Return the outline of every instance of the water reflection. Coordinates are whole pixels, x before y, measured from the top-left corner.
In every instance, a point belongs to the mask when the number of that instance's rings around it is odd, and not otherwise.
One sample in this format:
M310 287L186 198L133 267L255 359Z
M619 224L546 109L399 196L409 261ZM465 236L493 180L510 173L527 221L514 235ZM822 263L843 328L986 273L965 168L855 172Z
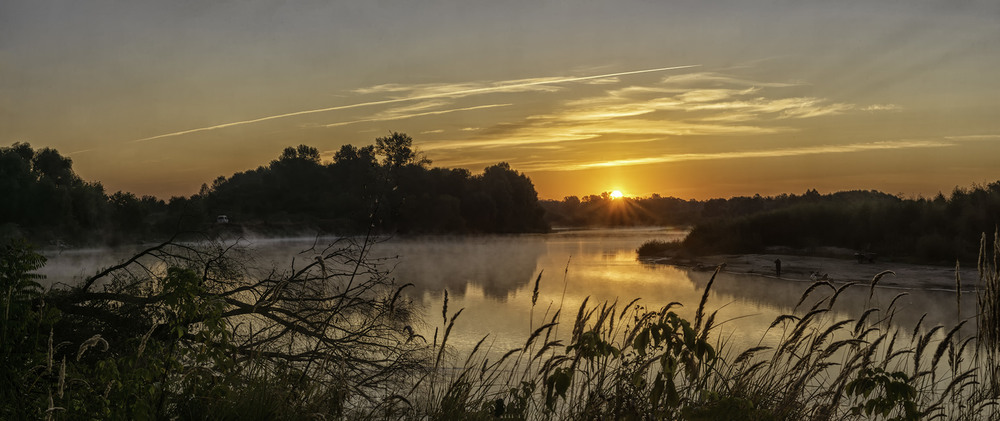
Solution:
M896 323L902 326L915 326L917 322L926 313L923 322L932 325L954 325L956 321L956 295L954 291L932 290L907 290L895 288L875 288L873 292L867 284L856 284L844 290L838 297L834 309L851 317L855 317L869 307L885 309L897 295L904 294L895 303L896 312L894 318ZM714 288L717 292L730 295L760 305L774 306L783 312L790 312L812 282L799 282L744 275L723 274ZM799 308L808 309L820 299L830 296L834 290L826 286L815 289ZM965 291L961 301L963 318L974 315L976 310L975 292ZM698 285L702 285L708 280L706 275L699 274L692 277ZM839 288L844 284L833 284Z
M374 254L382 257L395 256L397 260L393 273L398 282L414 284L416 293L447 290L458 298L465 296L470 288L474 288L486 298L502 303L507 301L511 293L532 281L538 270L538 260L546 252L545 241L542 236L520 236L454 237L408 238L378 244L374 249Z
M734 342L744 347L755 345L776 317L783 314L802 314L821 301L820 308L826 308L834 292L833 288L824 286L814 289L799 305L802 296L813 282L789 280L739 274L719 273L713 285L708 308L727 307L720 313L730 317L739 317L738 329L733 329ZM920 331L925 332L930 328L939 324L948 327L956 325L959 319L958 306L955 292L938 290L906 290L894 288L875 288L873 292L867 284L856 284L845 289L837 296L832 313L827 317L834 320L857 319L868 307L881 309L872 316L876 319L887 317L888 306L895 300L891 322L905 331L912 331L923 318ZM961 302L961 315L962 319L974 316L976 311L975 292L963 292ZM698 290L703 290L713 273L688 270L687 275ZM975 334L975 323L967 323L961 333L966 336ZM844 284L834 284L834 287L841 288Z
M459 351L470 349L480 339L489 334L486 344L496 353L521 346L531 330L561 311L563 323L571 324L582 302L589 297L589 306L616 301L622 306L636 297L647 309L656 309L673 301L685 304L676 310L683 317L692 318L711 273L664 265L643 263L636 260L635 249L649 239L669 240L682 238L686 232L668 229L572 230L543 235L455 237L391 238L374 245L371 256L383 258L398 282L415 284L407 292L424 310L424 323L420 328L428 340L443 323L441 315L443 291L449 291L449 316L464 307L449 340ZM708 310L718 310L718 337L739 350L759 343L771 322L779 315L791 312L810 283L724 273L717 277L707 304ZM924 313L928 313L923 326L954 325L957 315L954 292L910 290L898 302L894 323L910 331ZM95 250L52 252L45 270L50 282L72 283L134 253L133 249ZM258 266L288 268L312 260L317 252L312 245L323 246L335 239L302 238L275 240L250 241ZM867 285L857 285L845 291L838 299L833 317L841 319L858 317L869 302ZM883 308L903 290L878 288L870 304ZM975 315L975 294L965 294L962 300L962 317ZM832 291L823 287L802 305L807 308ZM536 306L531 303L534 281L543 272ZM568 334L570 329L564 326L559 335ZM968 323L969 335L975 324Z

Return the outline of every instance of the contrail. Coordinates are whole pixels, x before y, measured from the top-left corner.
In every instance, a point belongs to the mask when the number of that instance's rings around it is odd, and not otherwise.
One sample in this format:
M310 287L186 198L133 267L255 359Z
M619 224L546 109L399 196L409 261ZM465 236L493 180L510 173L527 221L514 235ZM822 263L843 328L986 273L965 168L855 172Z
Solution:
M666 71L697 67L701 65L684 65L677 66L622 72L598 75L575 77L571 77L560 79L530 82L510 84L416 96L376 101L365 102L353 104L281 114L193 129L158 135L134 140L130 142L141 142L231 127L296 116L370 106L436 98L484 93L515 88L574 82L595 79Z

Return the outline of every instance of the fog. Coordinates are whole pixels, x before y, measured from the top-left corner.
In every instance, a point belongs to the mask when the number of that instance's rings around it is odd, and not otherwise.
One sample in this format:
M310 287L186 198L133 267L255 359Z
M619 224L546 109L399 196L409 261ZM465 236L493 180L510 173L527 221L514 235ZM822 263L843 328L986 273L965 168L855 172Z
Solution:
M541 235L400 237L379 239L372 246L370 258L378 259L398 284L412 283L414 287L406 289L409 298L420 308L423 322L416 326L429 340L443 324L441 313L445 289L449 293L448 316L464 308L448 341L459 351L470 348L485 335L492 352L501 352L521 346L531 330L562 308L564 322L571 322L583 300L589 298L589 306L616 301L622 306L638 297L638 304L653 310L674 301L685 305L675 311L686 317L692 317L711 274L673 266L638 262L635 251L644 241L680 239L686 234L681 230L654 228L633 229L564 231ZM780 314L790 313L810 283L724 273L716 279L707 304L709 311L719 309L717 337L740 349L758 344L772 321ZM895 295L905 291L908 295L899 299L893 322L909 332L925 312L924 327L954 324L957 317L954 292L877 288L870 304L884 308ZM127 258L142 248L136 246L110 249L55 250L44 252L49 262L41 272L47 276L46 284L73 284L105 267ZM248 249L253 265L263 270L273 267L284 269L304 265L336 238L303 237L278 239L240 239L240 244ZM856 318L870 301L867 285L855 285L838 298L834 318ZM962 299L962 317L975 315L975 294L966 292ZM830 289L818 288L802 306L810 306ZM531 301L535 281L541 273L539 296L533 309Z

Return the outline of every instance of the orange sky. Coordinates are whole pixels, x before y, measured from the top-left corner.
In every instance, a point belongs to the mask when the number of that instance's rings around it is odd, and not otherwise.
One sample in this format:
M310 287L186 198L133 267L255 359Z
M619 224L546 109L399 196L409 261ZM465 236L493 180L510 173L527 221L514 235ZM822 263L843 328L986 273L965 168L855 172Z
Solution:
M327 160L343 144L365 145L393 130L410 134L435 165L467 167L475 172L502 160L531 177L543 199L619 190L631 195L658 194L690 198L869 188L914 197L1000 179L1000 77L1000 6L995 2L781 2L765 0L708 2L465 2L453 1L357 3L251 1L200 5L175 2L62 1L5 1L0 8L0 145L21 141L69 154L83 178L102 182L107 189L163 196L194 194L203 182L268 163L286 146L304 143L320 148Z

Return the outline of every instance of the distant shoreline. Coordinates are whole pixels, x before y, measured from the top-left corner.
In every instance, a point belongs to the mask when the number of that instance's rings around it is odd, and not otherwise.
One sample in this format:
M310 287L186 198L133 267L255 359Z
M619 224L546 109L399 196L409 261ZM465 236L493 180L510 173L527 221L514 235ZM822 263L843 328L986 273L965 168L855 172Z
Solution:
M875 275L886 270L894 271L895 275L888 274L879 279L878 286L908 289L936 289L954 291L956 286L955 269L941 266L924 265L886 261L877 261L873 263L859 263L853 259L782 254L740 254L736 255L715 255L686 258L642 256L638 258L644 262L692 268L694 270L713 271L719 264L725 264L723 272L803 282L810 282L824 277L832 283L858 282L869 285ZM962 292L974 291L979 282L977 269L963 267L960 271ZM775 259L781 259L781 277L775 275ZM813 272L817 274L815 280L812 276Z

